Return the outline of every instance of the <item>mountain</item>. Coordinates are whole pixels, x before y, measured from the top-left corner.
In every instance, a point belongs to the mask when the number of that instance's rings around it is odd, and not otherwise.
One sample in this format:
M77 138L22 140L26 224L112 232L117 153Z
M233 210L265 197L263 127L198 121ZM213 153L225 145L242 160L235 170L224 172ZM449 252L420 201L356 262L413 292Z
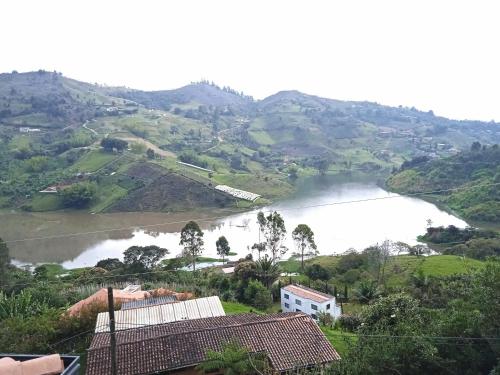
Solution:
M0 121L3 125L54 128L66 127L78 123L106 114L106 109L120 103L123 107L128 103L122 99L119 99L107 94L105 89L98 86L81 82L64 77L59 73L40 70L39 72L22 73L0 74Z
M285 196L294 190L295 177L307 177L316 174L369 174L377 179L383 179L404 162L416 157L438 158L451 156L470 147L473 141L488 145L500 142L500 125L496 123L451 120L412 108L383 106L376 103L333 100L293 91L282 91L258 101L232 89L204 81L190 84L175 90L147 91L97 85L77 81L53 72L39 72L0 74L0 207L21 207L32 210L51 210L64 206L61 195L37 193L48 187L64 188L83 182L95 183L95 197L86 208L96 212L127 205L118 203L140 189L146 196L156 196L143 189L156 184L140 184L130 172L137 163L154 164L179 175L179 187L188 178L203 185L192 196L212 185L224 184L257 193L270 200ZM128 144L124 153L109 152L99 146L103 138L120 139ZM161 196L174 196L179 199L179 189L174 192L164 191ZM176 161L194 164L206 170L193 168ZM154 210L153 198L144 207ZM218 204L215 198L204 205ZM158 210L167 208L158 201Z
M478 221L500 223L500 146L494 145L489 147L483 146L476 142L472 145L472 149L447 158L432 160L426 157L420 157L404 163L387 181L388 187L395 191L408 193L417 192L427 192L454 189L453 190L429 195L432 199L438 200L467 219Z

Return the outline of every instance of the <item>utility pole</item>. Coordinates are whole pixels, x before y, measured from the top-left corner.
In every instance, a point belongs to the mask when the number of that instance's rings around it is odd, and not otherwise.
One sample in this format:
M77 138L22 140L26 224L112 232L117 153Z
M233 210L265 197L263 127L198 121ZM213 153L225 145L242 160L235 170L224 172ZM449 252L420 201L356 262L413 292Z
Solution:
M108 287L108 308L110 328L110 339L111 361L111 371L112 375L117 375L116 356L116 345L115 328L114 305L113 291L112 287Z

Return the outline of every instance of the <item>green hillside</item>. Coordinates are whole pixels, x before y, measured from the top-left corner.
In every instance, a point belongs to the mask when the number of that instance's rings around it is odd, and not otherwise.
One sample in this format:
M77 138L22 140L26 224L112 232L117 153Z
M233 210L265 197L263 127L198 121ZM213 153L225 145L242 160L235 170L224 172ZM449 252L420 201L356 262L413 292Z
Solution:
M428 197L441 202L467 219L496 223L500 222L500 148L496 145L488 147L475 143L470 151L465 151L453 156L441 159L431 160L425 157L417 158L403 164L401 168L387 180L387 185L394 191L407 193L454 189L459 189L430 195Z
M389 107L367 102L347 102L316 97L295 91L281 92L259 101L227 87L222 88L207 82L194 83L178 89L151 92L90 84L66 78L59 73L40 72L0 74L0 208L14 207L32 210L62 209L62 194L52 197L41 196L40 191L52 186L62 188L90 181L93 197L84 205L87 210L100 211L113 207L126 207L118 203L140 188L136 183L129 183L127 171L137 163L154 164L163 168L165 173L175 173L191 179L195 189L224 184L263 195L262 203L293 193L296 179L317 174L369 175L384 179L393 168L416 156L447 157L475 141L491 143L500 141L499 124L481 122L448 120L413 108ZM99 143L105 138L127 141L126 148L119 152L103 149ZM179 209L191 207L189 196L179 197L176 192L163 191L164 197L176 195ZM178 161L196 165L212 172L182 165ZM147 205L149 210L161 210L170 205L159 204L157 208Z

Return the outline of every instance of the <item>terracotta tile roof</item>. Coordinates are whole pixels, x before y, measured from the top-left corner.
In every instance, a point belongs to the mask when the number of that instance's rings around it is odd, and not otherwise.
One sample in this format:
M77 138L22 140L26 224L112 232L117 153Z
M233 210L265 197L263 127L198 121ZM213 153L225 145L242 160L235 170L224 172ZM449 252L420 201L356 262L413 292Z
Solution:
M223 345L233 339L237 340L252 352L266 352L274 369L284 371L297 367L302 367L318 363L327 363L340 359L338 354L328 341L315 322L307 315L300 313L280 313L267 315L245 314L181 321L159 325L116 332L118 373L124 375L152 374L157 372L195 366L204 360L207 349L219 351ZM86 375L103 375L110 374L110 364L109 333L98 333L94 337L88 352Z
M323 293L315 290L301 285L294 285L293 284L283 287L283 289L290 292L299 297L311 300L320 303L328 301L335 297L325 293Z

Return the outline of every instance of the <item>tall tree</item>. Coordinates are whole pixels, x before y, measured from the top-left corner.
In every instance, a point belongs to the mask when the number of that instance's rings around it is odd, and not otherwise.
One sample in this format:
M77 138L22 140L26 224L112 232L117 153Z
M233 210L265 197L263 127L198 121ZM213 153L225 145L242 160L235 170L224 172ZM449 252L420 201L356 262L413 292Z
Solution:
M196 260L198 256L202 253L204 244L203 237L204 234L197 223L193 221L189 221L184 227L181 232L181 236L180 245L184 247L184 255L189 257L192 263L193 268L193 272L196 271Z
M0 288L1 290L1 286L6 284L7 282L7 269L10 262L9 250L5 242L0 238Z
M301 257L301 270L304 271L304 256L311 256L319 254L314 239L314 233L308 225L304 224L300 224L293 230L292 235L293 239L296 244L298 251L297 255Z
M265 239L266 249L270 251L271 255L272 261L275 262L283 255L289 250L282 244L282 243L285 238L286 234L286 230L283 218L280 214L275 211L266 216L261 212L259 212L258 217L258 221L259 225L262 230Z
M224 258L229 255L230 251L230 247L228 241L225 236L221 236L216 242L216 246L217 254L222 257L222 261L224 264Z

